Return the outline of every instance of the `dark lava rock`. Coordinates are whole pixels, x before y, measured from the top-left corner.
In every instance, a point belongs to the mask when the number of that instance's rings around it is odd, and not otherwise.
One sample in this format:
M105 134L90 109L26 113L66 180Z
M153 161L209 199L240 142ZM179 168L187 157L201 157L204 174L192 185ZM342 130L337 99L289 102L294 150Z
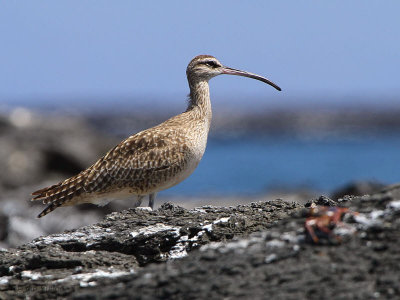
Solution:
M391 190L369 196L351 197L339 204L353 211L344 218L332 233L340 237L341 243L316 244L307 242L304 227L305 217L297 212L305 209L297 204L290 204L283 201L261 202L229 208L207 206L190 211L170 204L164 204L157 212L143 209L132 209L119 213L111 213L102 223L63 233L42 237L18 248L0 252L0 298L27 298L36 299L59 298L90 299L238 299L261 298L296 299L351 299L398 298L400 294L400 256L399 252L400 232L400 200L394 197Z
M373 194L378 192L382 190L385 186L385 185L379 182L373 181L357 181L349 183L345 186L338 189L332 193L331 197L336 200L342 198L347 195L360 196Z
M327 197L322 195L323 196L321 196L317 198L307 202L305 205L305 207L311 207L312 204L322 206L337 206L338 204L338 202L331 199Z
M247 238L239 237L225 243L218 242L205 245L187 257L158 265L150 265L136 273L128 275L117 284L102 280L102 288L93 287L79 291L74 295L74 299L105 299L115 297L127 299L220 299L224 298L235 299L262 299L266 297L273 299L397 299L400 295L400 255L398 250L400 239L400 201L383 194L355 198L345 204L353 211L362 211L354 221L346 224L354 230L349 230L347 238L339 245L315 245L304 242L304 218L285 218L267 230L256 233Z
M262 202L228 208L207 206L192 210L188 210L166 203L157 212L139 208L108 215L103 222L76 230L42 237L20 247L0 252L0 298L23 298L28 297L37 298L56 298L70 296L89 287L100 287L106 283L112 284L123 281L152 263L160 263L173 259L185 257L194 250L212 242L226 242L238 236L247 236L252 233L270 228L277 221L287 217L289 213L302 208L297 204L278 200L270 202Z

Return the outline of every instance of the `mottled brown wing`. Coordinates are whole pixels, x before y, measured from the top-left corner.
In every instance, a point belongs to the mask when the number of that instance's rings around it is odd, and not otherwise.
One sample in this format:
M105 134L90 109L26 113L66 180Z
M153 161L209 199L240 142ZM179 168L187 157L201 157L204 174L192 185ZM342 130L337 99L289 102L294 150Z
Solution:
M164 178L183 167L189 151L184 142L184 136L172 129L169 131L159 130L155 126L154 128L141 132L126 139L116 146L89 168L74 176L58 183L52 186L41 189L32 193L35 197L31 200L42 200L44 204L50 204L38 217L42 217L60 206L66 205L75 199L86 194L95 193L103 193L125 187L130 187L134 191L146 190L150 185L157 185L157 174L163 173Z
M90 193L97 192L102 193L114 189L128 187L138 191L146 189L145 185L155 181L154 175L158 172L167 170L175 166L180 166L185 158L187 151L182 139L178 138L175 131L173 140L168 132L157 132L154 127L152 131L148 130L137 134L128 138L112 149L102 158L97 161L89 170L84 185L85 192Z

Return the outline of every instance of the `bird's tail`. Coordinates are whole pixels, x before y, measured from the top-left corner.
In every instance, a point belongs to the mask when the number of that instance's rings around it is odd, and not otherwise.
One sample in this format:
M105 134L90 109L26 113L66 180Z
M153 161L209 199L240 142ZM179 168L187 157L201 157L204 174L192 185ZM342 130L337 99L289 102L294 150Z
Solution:
M76 197L80 196L84 192L83 187L84 175L82 171L81 173L66 180L62 181L57 184L36 191L32 193L33 196L32 201L42 200L44 204L49 204L37 217L40 218L53 211L58 207L67 205Z

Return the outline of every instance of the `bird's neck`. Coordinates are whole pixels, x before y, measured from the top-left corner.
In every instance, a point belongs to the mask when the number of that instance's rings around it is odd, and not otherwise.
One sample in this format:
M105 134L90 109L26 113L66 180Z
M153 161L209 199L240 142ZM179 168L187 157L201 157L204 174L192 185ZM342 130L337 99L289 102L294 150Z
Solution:
M212 116L212 111L210 99L209 89L209 85L207 81L203 80L204 81L189 82L190 90L189 100L188 107L186 111L192 113L194 117L200 119L208 121L208 126L210 125Z

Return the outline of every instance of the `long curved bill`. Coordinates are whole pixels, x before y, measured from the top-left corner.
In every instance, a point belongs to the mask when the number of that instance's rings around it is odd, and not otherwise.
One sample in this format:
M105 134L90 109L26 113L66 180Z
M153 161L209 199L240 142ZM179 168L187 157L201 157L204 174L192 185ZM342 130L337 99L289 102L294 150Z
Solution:
M268 79L259 75L248 72L235 69L229 67L223 66L222 70L222 74L235 75L251 78L261 81L270 85L279 91L281 91L281 88L277 85Z

